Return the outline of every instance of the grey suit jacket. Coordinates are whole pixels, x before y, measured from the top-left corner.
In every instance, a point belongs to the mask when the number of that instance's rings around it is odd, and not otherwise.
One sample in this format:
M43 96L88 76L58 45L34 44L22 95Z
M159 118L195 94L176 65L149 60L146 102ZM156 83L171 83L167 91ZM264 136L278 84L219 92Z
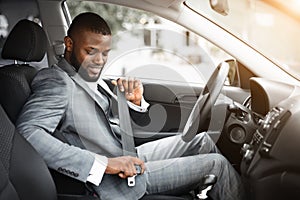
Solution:
M106 101L92 91L76 72L72 66L68 64L66 60L62 58L57 66L41 70L34 79L32 83L32 89L33 93L27 102L24 106L17 123L17 129L34 147L42 156L49 167L81 181L86 182L90 170L94 161L94 153L105 156L110 157L122 156L122 146L117 136L119 130L119 126L110 120L110 110ZM146 189L145 176L141 175L136 177L136 187L127 187L127 179L122 179L115 175L109 175L105 174L99 187L96 187L101 199L137 199L144 195ZM52 136L56 128L62 132L69 144L64 143Z

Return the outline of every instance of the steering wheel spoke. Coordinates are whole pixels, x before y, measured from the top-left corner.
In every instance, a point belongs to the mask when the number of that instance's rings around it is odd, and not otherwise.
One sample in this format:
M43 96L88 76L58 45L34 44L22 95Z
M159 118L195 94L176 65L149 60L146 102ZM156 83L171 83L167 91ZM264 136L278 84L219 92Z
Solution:
M182 138L185 142L189 142L195 137L198 132L198 127L203 127L210 113L212 108L216 101L221 91L228 73L229 69L229 64L226 62L221 62L216 68L208 80L206 84L198 98L189 116L186 124L183 130Z

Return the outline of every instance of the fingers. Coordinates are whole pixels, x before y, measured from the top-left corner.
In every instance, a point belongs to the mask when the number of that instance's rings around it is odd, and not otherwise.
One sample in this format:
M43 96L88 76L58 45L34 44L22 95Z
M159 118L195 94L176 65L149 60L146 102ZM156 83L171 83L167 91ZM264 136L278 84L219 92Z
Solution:
M140 160L142 159L135 158L135 165L136 165L140 166L141 170L140 173L143 174L144 173L146 168L145 165L144 161Z
M117 81L115 80L111 80L111 83L115 86L117 86Z
M134 86L134 79L131 77L129 77L128 82L128 86L127 90L124 91L127 91L129 96L131 96L133 94Z
M121 178L124 178L131 177L137 174L137 171L135 165L139 165L141 168L141 173L144 173L145 169L145 165L143 161L140 159L135 157L127 156L122 156L124 157L109 158L108 161L108 165L106 171L106 173L111 174L119 174L117 175Z
M143 96L143 92L144 92L142 83L141 81L134 78L128 77L130 78L120 78L116 80L110 81L113 83L111 84L117 85L117 86L121 92L125 92L125 96L127 100L139 106L141 105L141 101Z
M133 157L128 157L130 156L126 157L125 158L127 162L125 164L124 162L124 167L126 167L122 170L123 174L127 177L130 177L136 175L137 171L136 173L136 169L134 163Z
M140 166L141 170L140 173L143 174L145 170L145 166L144 161L143 161L140 159L136 157L132 157L128 156L129 157L125 157L129 160L128 161L126 168L123 172L122 176L130 177L136 175L137 175L137 170L136 165Z
M123 80L125 79L120 78L118 79L117 80L117 85L120 91L123 92L125 91L123 84Z
M137 88L141 88L142 86L142 84L140 80L135 79L134 82L134 86L132 87Z
M127 78L120 78L116 80L112 80L111 83L119 88L121 92L125 92L129 94L129 95L133 95L132 94L136 88L138 88L142 86L141 81L131 77Z

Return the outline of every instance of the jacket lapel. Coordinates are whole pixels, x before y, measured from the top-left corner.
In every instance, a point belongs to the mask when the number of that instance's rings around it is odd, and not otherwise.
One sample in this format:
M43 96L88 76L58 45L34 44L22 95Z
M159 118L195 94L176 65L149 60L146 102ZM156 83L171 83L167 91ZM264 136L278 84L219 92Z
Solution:
M103 100L93 91L89 88L89 87L83 80L77 72L74 76L71 76L71 77L77 85L83 89L88 95L92 97L95 102L101 107L104 112L105 112L104 105L102 105Z
M57 65L69 75L72 80L88 94L100 107L103 111L105 114L105 106L103 105L103 101L95 92L91 90L87 84L85 82L75 70L75 68L68 63L63 57L58 63Z

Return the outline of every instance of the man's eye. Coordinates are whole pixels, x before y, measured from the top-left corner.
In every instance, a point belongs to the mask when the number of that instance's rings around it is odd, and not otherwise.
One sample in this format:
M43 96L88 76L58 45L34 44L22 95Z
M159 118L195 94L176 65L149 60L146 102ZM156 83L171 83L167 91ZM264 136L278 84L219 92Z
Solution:
M92 55L96 54L95 53L95 51L93 50L86 50L87 54Z
M108 56L109 51L106 51L101 54L104 56Z

